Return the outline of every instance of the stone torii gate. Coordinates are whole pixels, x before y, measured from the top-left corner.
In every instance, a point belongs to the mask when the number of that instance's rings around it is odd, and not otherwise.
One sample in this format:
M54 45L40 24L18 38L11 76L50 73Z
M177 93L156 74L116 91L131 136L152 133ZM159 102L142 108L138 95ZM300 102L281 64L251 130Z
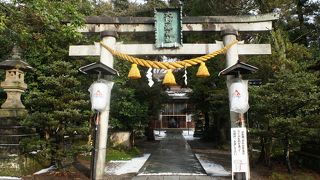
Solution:
M264 31L270 31L272 28L272 21L280 17L276 14L266 14L254 16L210 16L188 17L183 17L181 26L183 32L209 32L211 31L220 32L223 40L219 42L206 44L184 44L179 48L164 48L160 49L156 48L154 44L125 44L116 41L116 33L154 32L155 28L155 22L154 18L150 17L86 17L86 26L78 31L85 33L102 33L102 42L114 50L130 55L173 55L177 56L186 55L204 55L220 49L236 40L238 33L244 31L251 31L255 32ZM101 119L98 131L98 151L96 156L98 159L95 165L96 169L94 179L103 179L104 170L109 114L109 104L104 112L101 113ZM239 55L254 55L271 54L271 48L270 44L246 44L239 42L226 51L227 68L237 63L239 59ZM69 47L69 56L100 56L100 62L112 68L113 68L113 57L111 53L99 45L78 45ZM230 111L230 115L231 127L238 127L237 123L239 114ZM227 82L232 82L236 78L232 75L227 75ZM248 179L249 174L245 175Z

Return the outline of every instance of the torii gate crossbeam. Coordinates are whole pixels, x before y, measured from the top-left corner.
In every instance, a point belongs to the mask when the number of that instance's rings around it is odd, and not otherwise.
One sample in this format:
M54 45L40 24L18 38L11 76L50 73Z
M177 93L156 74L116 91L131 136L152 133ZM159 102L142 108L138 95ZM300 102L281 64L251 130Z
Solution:
M279 15L274 13L265 14L252 16L251 15L241 16L203 16L187 17L183 17L182 24L182 32L194 32L215 31L219 32L228 29L233 29L239 31L270 31L272 28L272 20L276 20L279 19ZM123 32L154 32L154 18L150 17L111 17L91 16L86 18L86 26L79 29L80 32L84 32L97 33L104 31L114 30L120 33Z

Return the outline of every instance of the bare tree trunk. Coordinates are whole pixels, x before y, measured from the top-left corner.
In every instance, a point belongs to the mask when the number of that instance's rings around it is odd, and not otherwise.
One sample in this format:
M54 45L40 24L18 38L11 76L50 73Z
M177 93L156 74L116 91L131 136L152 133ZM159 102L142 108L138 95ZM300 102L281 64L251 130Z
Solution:
M265 148L265 141L264 137L261 137L260 139L261 151L258 159L256 163L258 164L262 162L265 162L266 153Z
M297 3L297 10L298 18L300 27L301 29L304 25L303 9L304 4L301 0L297 0L296 5Z
M205 128L204 126L205 132L208 132L209 128L209 114L210 113L206 112L204 114L205 118L204 116L205 120Z
M92 134L93 136L93 131L95 131L94 127L95 129L95 118L93 117L94 118L90 118L89 121L89 133L87 137L87 145L91 145L94 143L92 143L94 139L93 140Z
M132 130L131 136L132 136L130 149L131 148L135 146L135 132L136 131Z
M226 127L227 124L225 120L219 117L219 119L217 119L219 126L218 125L219 131L218 129L219 133L219 143L221 144L225 144L227 142Z
M221 144L225 144L227 142L227 138L225 130L225 127L222 127L219 131L220 133L220 137L219 135L220 139L219 141L220 143Z
M261 150L260 155L256 163L263 163L265 166L270 167L271 167L271 162L272 146L272 137L268 137L268 135L264 135L266 134L262 135L261 140L260 138Z
M285 163L287 167L288 173L290 173L290 175L293 171L291 166L290 155L290 145L288 137L288 135L286 135L284 141L284 149Z
M271 168L271 160L272 150L273 142L272 137L268 137L265 139L267 139L265 143L266 143L266 157L265 162L268 167Z
M154 135L155 121L155 120L150 120L148 124L148 127L146 128L147 140L152 141L156 140L155 139Z

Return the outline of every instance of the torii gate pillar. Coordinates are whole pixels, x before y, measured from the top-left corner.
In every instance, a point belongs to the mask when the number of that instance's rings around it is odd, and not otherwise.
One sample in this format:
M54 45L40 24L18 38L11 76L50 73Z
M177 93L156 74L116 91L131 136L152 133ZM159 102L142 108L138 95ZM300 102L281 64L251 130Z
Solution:
M104 176L105 165L106 153L107 138L108 130L109 115L110 107L110 99L111 93L109 93L109 97L107 97L107 105L104 111L101 112L100 116L100 120L97 132L96 140L95 159L92 179L97 180L102 180ZM116 47L115 46L117 34L115 31L102 31L101 34L102 42L112 48ZM100 62L108 66L109 67L113 68L113 56L111 53L101 46L100 49ZM106 76L108 77L104 77L105 80L111 81L111 77ZM111 92L112 86L111 86L109 90L109 92ZM113 82L111 82L112 84L113 86Z
M249 180L250 178L250 169L248 156L247 151L247 142L246 138L247 136L245 135L245 141L246 161L248 162L242 165L247 167L244 168L247 169L245 173L240 173L234 172L233 166L234 166L234 156L232 153L232 180ZM239 58L238 48L238 44L235 44L229 48L226 53L226 68L228 68L234 65L238 62ZM223 42L225 46L233 42L237 39L238 34L237 30L231 29L226 29L220 32L223 38ZM239 125L239 117L244 118L243 114L235 113L237 112L230 111L230 118L231 128L245 127L244 119L240 126ZM234 81L235 77L234 75L227 75L227 84L231 84ZM229 96L233 93L229 87L228 88L228 92ZM244 133L246 134L247 132Z
M239 59L238 48L238 44L235 44L229 48L226 53L226 64L227 68L235 64L236 64ZM221 32L221 34L223 38L223 42L225 46L232 43L233 42L237 39L238 33L236 30L230 29L226 29ZM237 123L238 117L237 113L230 111L230 114L231 128L238 127ZM227 75L227 85L230 81L231 83L235 77L232 75ZM231 93L228 88L229 94Z

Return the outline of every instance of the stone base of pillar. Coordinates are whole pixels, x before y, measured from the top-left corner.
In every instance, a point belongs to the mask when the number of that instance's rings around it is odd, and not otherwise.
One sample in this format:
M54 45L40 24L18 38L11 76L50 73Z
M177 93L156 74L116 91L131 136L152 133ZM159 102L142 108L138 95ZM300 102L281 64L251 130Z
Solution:
M27 116L28 113L26 109L0 109L0 118L16 117L23 117Z
M3 83L1 83L1 87L5 89L3 90L7 93L7 98L6 100L1 106L2 109L23 109L26 107L22 104L21 99L21 94L24 92L25 88L23 89L19 89L22 87L13 87L16 89L6 89L8 87L4 86L3 87Z

